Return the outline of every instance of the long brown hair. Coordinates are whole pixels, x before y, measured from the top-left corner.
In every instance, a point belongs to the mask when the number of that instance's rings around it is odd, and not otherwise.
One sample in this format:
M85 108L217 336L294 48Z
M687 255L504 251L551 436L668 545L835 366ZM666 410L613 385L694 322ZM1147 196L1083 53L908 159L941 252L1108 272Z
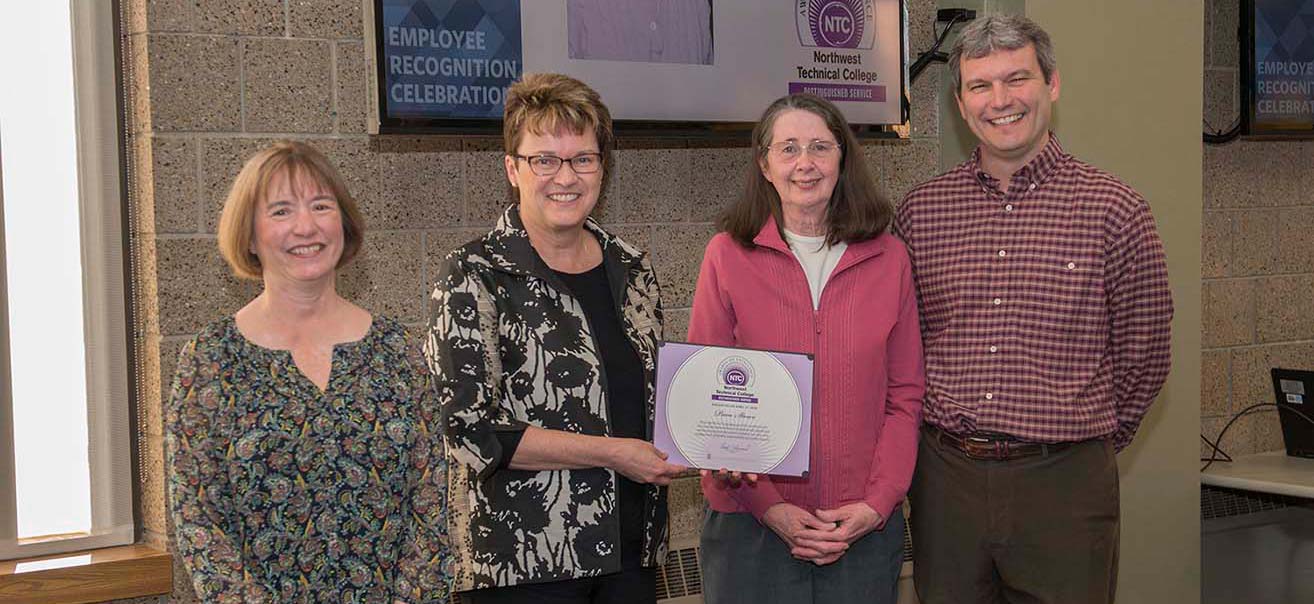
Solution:
M892 204L878 192L875 182L863 158L860 145L839 109L825 99L809 94L792 94L779 98L767 107L752 133L753 158L749 166L743 193L718 219L718 228L726 232L742 245L751 247L755 238L769 217L774 217L782 238L784 225L780 198L775 188L763 175L760 163L765 161L775 120L784 112L790 110L804 110L821 117L840 145L842 154L838 179L828 203L826 245L842 242L851 243L872 239L884 232L891 223L894 212Z

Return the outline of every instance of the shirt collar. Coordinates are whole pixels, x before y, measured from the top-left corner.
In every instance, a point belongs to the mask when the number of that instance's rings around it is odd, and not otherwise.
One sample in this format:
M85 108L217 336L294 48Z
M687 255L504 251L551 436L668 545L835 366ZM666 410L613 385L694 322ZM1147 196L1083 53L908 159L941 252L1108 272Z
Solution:
M1063 150L1056 136L1051 131L1048 135L1048 141L1039 154L1014 174L1013 179L1021 177L1028 182L1039 184L1046 182L1071 156ZM980 161L981 150L979 144L967 162L967 166L971 173L981 182L988 185L996 182L995 178L987 173L981 168ZM1007 183L997 188L1007 189Z
M753 243L759 246L770 248L786 254L792 253L786 241L782 238L774 216L769 216L757 234L754 238Z
M531 275L547 278L552 272L532 246L519 214L519 204L515 203L506 209L494 228L484 238L484 246L492 267L512 274ZM605 258L613 258L626 268L640 263L643 253L605 231L592 217L587 217L583 227L598 238Z
M880 255L884 252L888 243L888 237L878 236L869 240L847 243L844 254L835 268L832 275L839 273L844 269L868 258ZM793 252L786 241L781 236L781 229L777 228L777 222L773 216L769 216L753 240L755 245L772 249L792 257Z

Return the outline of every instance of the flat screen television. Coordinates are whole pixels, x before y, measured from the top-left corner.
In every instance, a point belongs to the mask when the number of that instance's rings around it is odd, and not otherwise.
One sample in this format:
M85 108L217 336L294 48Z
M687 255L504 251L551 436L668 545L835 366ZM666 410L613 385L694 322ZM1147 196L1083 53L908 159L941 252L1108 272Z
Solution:
M1240 16L1242 131L1245 135L1256 137L1314 138L1314 0L1242 0Z
M792 92L808 91L833 100L851 123L870 133L907 122L907 20L904 0L447 0L369 0L366 23L368 44L374 59L375 112L370 131L378 133L433 132L437 133L498 132L507 87L524 73L550 71L575 76L597 89L613 114L617 129L692 133L721 130L744 132L771 100Z

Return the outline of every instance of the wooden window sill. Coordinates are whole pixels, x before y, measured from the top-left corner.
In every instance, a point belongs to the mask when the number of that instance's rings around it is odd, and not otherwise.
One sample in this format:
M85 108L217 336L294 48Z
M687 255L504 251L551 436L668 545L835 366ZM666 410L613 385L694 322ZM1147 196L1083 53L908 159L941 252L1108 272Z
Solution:
M167 594L172 591L172 558L167 552L143 545L129 545L20 560L0 561L0 604L77 604Z

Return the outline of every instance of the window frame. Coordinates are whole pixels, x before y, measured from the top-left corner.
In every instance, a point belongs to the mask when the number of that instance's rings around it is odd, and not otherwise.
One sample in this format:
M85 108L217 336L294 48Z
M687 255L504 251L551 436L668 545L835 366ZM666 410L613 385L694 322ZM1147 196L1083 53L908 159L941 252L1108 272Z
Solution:
M133 543L138 535L134 488L136 471L134 406L130 390L133 363L128 297L126 189L125 182L126 151L123 141L119 40L119 3L94 0L69 0L71 21L80 241L82 262L84 337L92 530L88 533L17 539L17 529L11 367L3 217L4 197L0 186L0 560L34 557Z

